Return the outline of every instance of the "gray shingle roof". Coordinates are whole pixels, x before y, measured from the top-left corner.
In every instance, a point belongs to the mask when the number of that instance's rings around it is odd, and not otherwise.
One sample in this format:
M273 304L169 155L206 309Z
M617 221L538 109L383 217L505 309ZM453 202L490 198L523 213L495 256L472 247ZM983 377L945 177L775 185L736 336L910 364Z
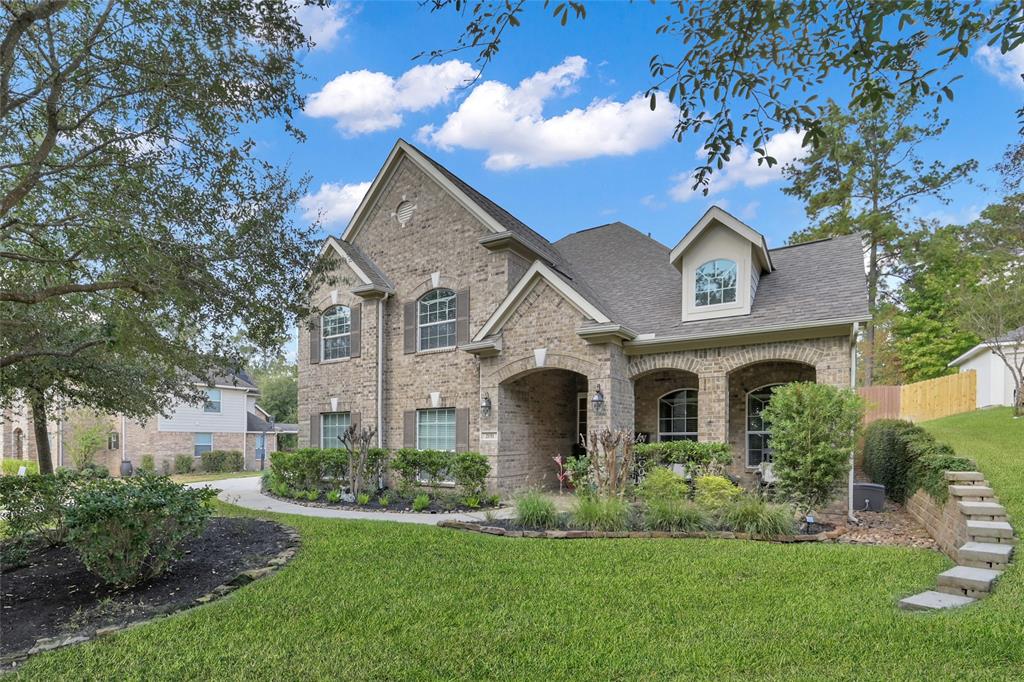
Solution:
M992 341L986 343L1012 343L1024 337L1024 326L1022 326L1005 334Z
M556 242L555 246L572 267L578 278L594 291L598 291L611 311L611 319L641 334L652 333L666 337L697 338L799 324L868 318L867 295L860 236L852 235L771 250L776 271L761 276L750 315L688 322L681 321L681 276L669 261L669 248L623 223L614 223L571 234Z
M385 273L357 246L344 240L338 239L338 242L355 264L362 270L375 286L394 291L394 286Z
M287 433L298 432L297 424L275 423L272 424L258 415L251 412L247 412L247 425L246 430L250 432L262 432L262 431Z
M258 391L258 388L252 379L245 370L241 370L234 372L223 370L213 370L208 376L206 381L211 385L232 386Z

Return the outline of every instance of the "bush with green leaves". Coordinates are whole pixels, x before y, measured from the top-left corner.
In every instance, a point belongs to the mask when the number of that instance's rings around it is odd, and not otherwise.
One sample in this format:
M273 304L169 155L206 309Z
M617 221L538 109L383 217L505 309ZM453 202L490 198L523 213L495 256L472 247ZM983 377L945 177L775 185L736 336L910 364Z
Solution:
M334 504L338 504L341 500L341 492L337 490L331 490L326 493L326 498L327 502Z
M658 500L686 500L690 495L690 486L685 478L666 467L657 466L647 472L643 480L637 488L637 496L645 501Z
M350 452L343 448L303 448L292 451L277 451L270 454L270 468L280 480L292 487L306 490L347 482ZM381 448L369 448L366 466L368 472L373 472L372 484L376 489L377 477L383 474L383 468L387 460L388 450Z
M128 587L162 574L181 553L184 541L200 536L212 512L209 502L217 493L211 488L192 488L174 483L167 478L145 476L120 480L114 479L98 480L74 491L72 504L66 512L69 545L76 551L87 568L106 582L122 587Z
M452 453L446 451L410 448L400 448L396 453L390 464L392 470L398 473L404 487L410 489L422 484L433 485L447 478L452 461Z
M931 434L916 424L900 420L878 420L867 427L864 434L863 457L865 474L873 481L885 485L887 497L902 504L921 486L939 500L945 500L945 490L939 490L939 481L934 470L934 463L943 458L953 467L971 467L970 460L959 458L951 447L935 440ZM924 457L930 461L918 469L915 465Z
M573 528L611 532L628 530L632 522L633 510L627 499L614 495L601 496L597 495L581 495L576 498L571 514L570 523Z
M155 475L156 471L155 459L153 455L147 454L141 457L140 463L138 468L138 472L143 475Z
M646 527L652 530L682 532L691 532L707 530L713 527L713 522L704 510L689 500L669 497L667 498L654 498L647 501L644 513L644 520Z
M27 460L11 459L5 458L0 463L2 467L2 475L7 476L16 476L21 467L25 467L27 474L39 474L38 462Z
M920 456L912 465L908 478L908 490L910 494L921 488L939 503L945 503L948 498L948 490L949 482L945 478L945 471L976 471L976 464L971 459L944 452L935 452Z
M723 476L701 476L694 480L695 493L694 498L695 502L703 509L716 513L729 505L744 492L729 479Z
M10 476L0 477L0 514L8 536L20 540L32 535L37 536L49 545L54 546L62 543L67 535L66 513L75 490L93 480L67 469L58 469L55 473L42 475Z
M851 458L863 420L865 402L853 390L811 382L794 382L775 388L770 401L760 415L771 433L772 465L778 493L792 502L804 513L826 507L849 475Z
M521 493L515 500L515 518L518 525L530 528L543 529L556 528L559 523L558 515L553 501L538 490L528 490Z
M413 511L418 512L426 510L430 505L430 496L426 493L420 493L413 498L412 507Z
M648 443L638 443L634 449L638 470L649 471L656 465L669 465L676 464L684 466L691 475L698 475L709 473L721 473L732 460L732 451L726 442L677 440Z
M176 474L187 474L192 472L195 464L195 459L193 454L177 454L174 459L174 470Z
M233 450L211 450L201 454L201 467L204 472L213 473L238 472L244 470L244 456L241 451Z
M464 495L480 495L485 491L486 479L490 472L490 465L486 456L476 452L460 452L452 455L449 472L458 487L462 490Z
M586 493L592 490L592 485L590 482L590 461L589 457L585 455L570 457L566 459L564 465L568 478L570 484L575 492L580 493Z
M393 499L390 493L384 492L377 497L378 504L382 507L388 507L392 500Z
M793 534L795 526L793 509L789 505L769 503L758 497L750 495L743 495L722 510L720 521L722 526L730 530L764 536Z

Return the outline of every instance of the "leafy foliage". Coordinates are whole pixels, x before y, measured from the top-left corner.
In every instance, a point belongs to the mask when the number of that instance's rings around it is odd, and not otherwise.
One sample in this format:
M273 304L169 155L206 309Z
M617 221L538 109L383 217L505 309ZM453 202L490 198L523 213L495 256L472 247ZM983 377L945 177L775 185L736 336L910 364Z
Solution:
M106 447L110 425L97 415L89 414L78 414L71 420L69 425L71 432L69 455L74 466L78 469L83 469L94 463L95 457L98 452Z
M210 488L191 488L173 483L168 478L147 476L119 480L113 479L97 480L75 492L73 505L66 512L69 544L75 549L88 569L108 583L127 587L162 574L181 553L181 543L202 533L211 513L208 501L215 497L216 491Z
M861 427L864 410L863 401L854 391L811 382L795 382L776 388L768 405L761 414L770 429L773 454L773 470L778 480L776 489L803 511L823 508L833 498L838 487L848 474L853 450Z
M554 503L541 492L534 490L528 490L518 495L515 500L515 516L517 524L530 528L543 529L554 528L558 526L558 516Z
M486 479L490 472L490 465L486 457L480 453L470 452L455 453L446 451L404 448L397 450L389 466L400 475L403 487L410 490L420 484L434 485L443 480L450 479L468 495L480 495L484 491Z
M795 526L793 509L788 505L769 503L762 499L751 495L744 495L722 510L721 521L724 526L738 532L744 532L763 536L792 534Z
M946 484L942 476L944 469L938 468L944 466L951 470L972 470L971 460L958 456L949 445L939 442L926 430L920 426L906 421L896 420L879 420L868 426L864 436L863 457L865 473L875 482L884 485L889 498L902 504L921 486L938 500L944 501L946 497Z
M51 546L61 544L67 535L65 514L74 490L88 481L75 472L62 468L53 474L31 474L24 476L0 476L0 507L7 534L18 540L34 533Z
M270 468L276 478L291 488L303 489L320 488L327 484L347 481L349 470L351 453L347 450L338 448L305 448L293 451L277 451L270 454ZM389 451L381 448L368 448L365 469L377 473L386 461Z
M635 448L638 467L644 470L650 470L654 466L659 464L670 465L674 464L684 466L691 475L700 475L704 473L714 474L721 473L732 458L731 448L725 443L710 441L700 441L679 440L636 444Z
M976 471L976 464L970 459L945 452L921 455L912 465L909 476L908 488L914 491L922 489L938 502L943 503L947 500L949 483L945 478L945 471Z
M220 450L213 450L202 453L201 458L201 467L204 472L214 473L233 472L242 471L244 468L244 457L242 452L235 450L230 451Z
M641 499L649 501L653 499L665 499L680 500L687 499L690 494L690 487L685 478L666 467L656 467L648 472L636 490L637 496Z
M480 453L472 452L463 452L454 454L450 471L452 476L465 495L470 496L480 496L485 490L486 479L490 472L490 465L486 456Z
M430 505L430 496L426 493L419 493L414 497L412 504L412 508L414 512L421 512L427 509Z
M195 463L195 459L192 454L182 453L184 454L179 454L174 457L174 470L176 474L187 474L193 471Z
M156 473L155 457L150 454L146 454L141 457L140 464L137 471L142 475L152 475Z
M701 476L694 480L695 493L694 500L701 508L717 513L734 502L744 492L724 476Z

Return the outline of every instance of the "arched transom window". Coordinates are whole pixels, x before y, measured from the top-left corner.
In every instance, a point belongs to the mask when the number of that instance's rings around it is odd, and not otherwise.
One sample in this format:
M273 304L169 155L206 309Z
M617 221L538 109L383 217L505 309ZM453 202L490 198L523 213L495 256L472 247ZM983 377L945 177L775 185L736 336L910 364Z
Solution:
M752 390L747 397L747 466L753 468L772 461L772 453L770 443L770 433L760 414L771 400L773 389L783 384L772 384Z
M349 307L341 305L330 307L323 315L321 322L322 346L322 360L329 360L347 357L350 355L351 341L351 312Z
M666 394L659 399L659 430L658 437L659 441L689 440L696 441L698 428L698 405L696 389L683 389Z
M454 291L447 289L436 289L429 292L419 299L418 304L417 348L421 351L451 347L456 345L456 320L457 314L456 295Z
M737 266L735 261L724 259L716 259L702 265L696 270L695 287L695 306L704 306L735 302L737 295Z

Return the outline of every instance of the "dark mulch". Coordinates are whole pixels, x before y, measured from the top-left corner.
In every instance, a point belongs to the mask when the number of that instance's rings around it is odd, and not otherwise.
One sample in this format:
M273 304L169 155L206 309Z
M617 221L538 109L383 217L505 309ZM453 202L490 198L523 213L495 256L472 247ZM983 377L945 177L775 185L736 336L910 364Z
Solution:
M364 505L353 502L347 502L343 501L336 503L329 502L326 498L326 494L322 492L318 500L312 501L302 497L295 498L279 496L265 488L261 492L267 496L287 502L304 506L346 510L352 511L408 513L414 512L412 505L413 498L401 498L394 492L390 492L388 505L381 505L378 501L379 493L372 495L368 503ZM436 514L459 513L470 513L479 512L485 509L493 509L498 508L483 502L479 507L469 507L463 504L454 496L436 496L431 496L430 505L416 513Z
M0 656L30 648L38 639L72 635L111 625L122 625L192 606L196 600L246 570L261 567L291 543L285 529L277 523L256 519L214 517L201 537L185 544L185 555L162 576L123 591L107 585L87 570L74 552L66 546L32 551L26 565L0 574Z
M513 518L507 519L495 519L491 521L480 522L481 525L501 528L508 531L544 531L549 529L521 525ZM804 524L799 524L796 528L797 534L814 534L836 530L836 525L831 523L815 523L808 530ZM550 530L571 530L569 514L560 514L558 525ZM633 531L642 531L647 529L640 525L633 524L628 530Z

